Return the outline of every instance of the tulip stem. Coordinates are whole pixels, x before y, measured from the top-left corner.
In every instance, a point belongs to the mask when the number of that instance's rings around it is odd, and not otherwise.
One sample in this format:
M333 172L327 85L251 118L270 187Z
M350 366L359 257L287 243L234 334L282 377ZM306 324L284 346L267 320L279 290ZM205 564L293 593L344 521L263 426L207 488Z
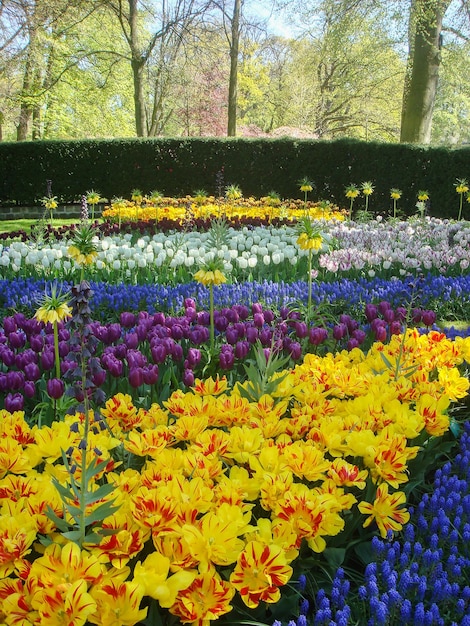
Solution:
M312 249L309 248L308 253L308 294L307 313L307 317L310 321L311 306L312 300Z

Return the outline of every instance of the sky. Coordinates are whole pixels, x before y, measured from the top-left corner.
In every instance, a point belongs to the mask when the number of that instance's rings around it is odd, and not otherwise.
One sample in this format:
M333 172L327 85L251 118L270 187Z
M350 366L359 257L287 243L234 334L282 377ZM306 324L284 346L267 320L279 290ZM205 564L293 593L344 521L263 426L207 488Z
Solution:
M273 11L272 6L272 2L268 0L252 0L246 5L249 13L257 16L262 19L266 19L268 31L273 34L289 38L295 36L295 27L289 21L286 14L278 11Z

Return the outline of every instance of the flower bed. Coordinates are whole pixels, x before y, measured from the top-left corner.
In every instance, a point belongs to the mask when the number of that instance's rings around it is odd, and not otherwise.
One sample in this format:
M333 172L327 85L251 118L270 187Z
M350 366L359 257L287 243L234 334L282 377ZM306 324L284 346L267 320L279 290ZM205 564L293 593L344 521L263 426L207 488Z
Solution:
M229 389L224 377L197 382L190 392L175 391L166 402L141 409L122 393L110 398L100 413L72 413L48 426L30 426L23 412L2 412L1 477L2 516L0 597L7 624L19 618L30 623L52 622L56 613L74 624L137 624L157 605L187 623L202 624L243 608L256 609L280 602L282 588L308 570L312 557L328 567L327 545L345 550L352 538L366 542L369 536L357 530L376 523L381 535L400 530L410 517L405 506L409 463L416 458L423 469L433 458L450 425L447 407L466 394L469 384L456 368L470 355L470 339L455 344L439 333L423 335L411 330L403 339L397 335L386 345L376 343L366 355L359 350L322 357L309 354L301 365L273 377L267 389L257 388L253 379Z
M8 242L2 250L0 353L0 491L0 614L5 624L101 624L106 625L243 623L351 624L356 623L451 624L469 614L468 549L460 541L468 535L468 477L453 483L445 455L454 456L459 444L465 457L470 338L435 325L436 317L468 319L467 224L424 220L363 225L323 219L313 222L300 202L296 224L270 224L236 231L219 222L206 231L103 236L86 228L58 242ZM134 201L135 224L143 224L146 208ZM445 528L461 529L441 549ZM436 497L424 493L435 475ZM455 472L465 467L456 457ZM429 551L418 547L429 539Z

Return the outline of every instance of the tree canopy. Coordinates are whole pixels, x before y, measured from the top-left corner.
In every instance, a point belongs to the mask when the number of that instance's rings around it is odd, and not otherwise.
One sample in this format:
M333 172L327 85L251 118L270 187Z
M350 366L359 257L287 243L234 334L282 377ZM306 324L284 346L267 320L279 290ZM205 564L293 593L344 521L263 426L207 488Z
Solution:
M284 131L325 139L348 136L368 140L444 144L468 143L467 119L470 108L470 90L468 86L470 31L470 1L461 0L272 0L263 3L263 12L255 0L161 0L118 2L111 0L0 0L0 140L145 136L220 136L237 134L267 136Z

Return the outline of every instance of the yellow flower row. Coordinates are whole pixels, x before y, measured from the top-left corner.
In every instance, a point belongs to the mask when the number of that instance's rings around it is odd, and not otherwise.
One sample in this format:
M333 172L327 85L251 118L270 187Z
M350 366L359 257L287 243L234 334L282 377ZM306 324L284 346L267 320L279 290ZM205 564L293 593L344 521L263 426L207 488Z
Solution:
M310 354L284 377L280 375L276 392L251 403L242 396L238 385L230 389L225 378L198 380L191 392L175 391L166 402L146 410L135 406L129 395L119 394L109 399L99 417L90 412L90 428L87 445L87 465L95 458L107 464L88 487L93 491L104 480L115 488L105 499L119 508L102 523L106 532L99 543L79 547L62 536L47 513L48 508L58 517L64 516L61 499L52 479L66 486L69 476L61 460L65 450L76 480L80 481L84 415L71 415L49 427L28 426L22 413L0 412L0 610L5 624L64 624L133 625L146 616L140 601L150 596L182 622L202 626L230 611L232 598L238 593L248 608L279 601L281 587L289 581L300 546L305 542L315 553L324 551L328 539L344 530L346 510L362 518L364 527L375 522L382 536L399 529L410 519L400 487L409 480L408 462L417 456L429 438L442 436L449 427L449 403L465 396L470 384L457 367L470 359L470 339L449 340L437 331L425 336L409 330L404 338L394 336L389 345L375 344L367 354L358 350L320 357ZM129 457L143 460L140 472L117 460ZM44 549L37 541L43 535L53 543ZM104 502L88 504L88 514Z
M182 222L188 218L188 208L195 219L207 219L223 217L234 219L267 219L282 218L297 219L307 212L314 219L344 219L344 213L333 205L325 205L321 203L305 202L293 200L278 204L272 203L268 197L257 200L253 198L241 199L235 202L217 201L211 196L202 203L196 199L189 196L181 199L160 198L156 201L148 200L142 205L133 201L121 200L115 201L103 211L103 219L119 220L125 221L130 220L151 221L168 219Z

